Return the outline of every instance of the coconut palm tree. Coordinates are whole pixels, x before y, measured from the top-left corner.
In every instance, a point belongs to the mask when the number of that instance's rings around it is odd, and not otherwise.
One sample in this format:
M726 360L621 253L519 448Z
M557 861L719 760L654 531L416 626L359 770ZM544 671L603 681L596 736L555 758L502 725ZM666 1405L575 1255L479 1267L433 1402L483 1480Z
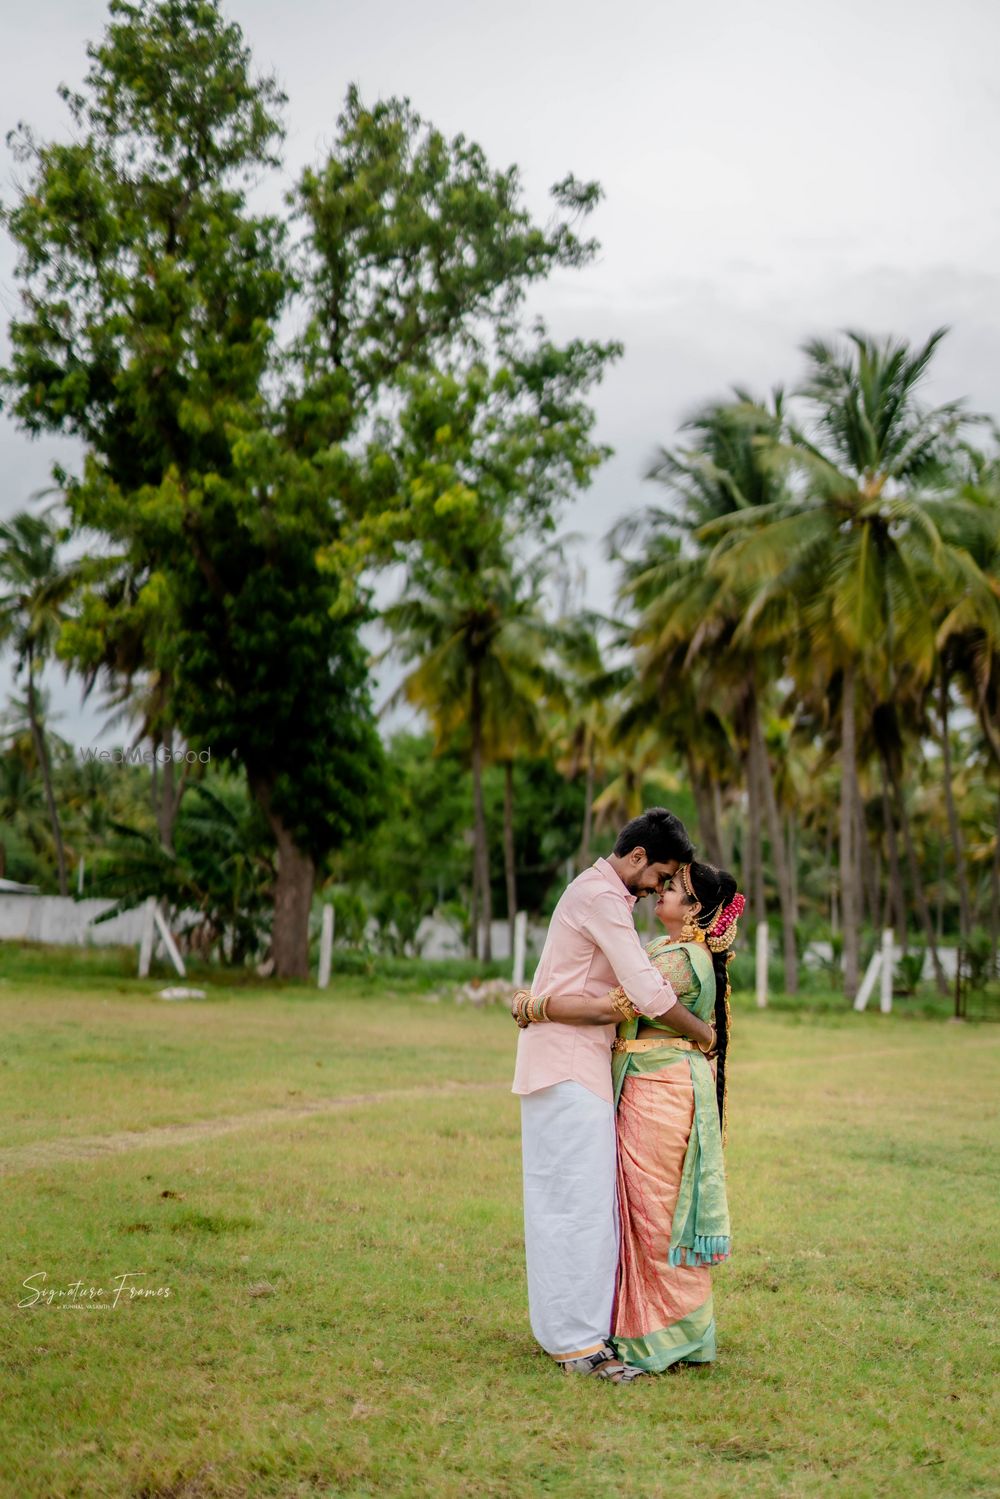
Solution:
M955 853L963 939L968 940L974 918L959 815L955 800L950 761L949 712L953 683L958 686L977 718L987 756L1000 769L1000 458L964 450L971 473L943 522L949 541L970 561L964 589L941 600L936 608L939 673L937 693L948 819ZM1000 814L996 821L991 877L990 923L994 970L1000 925Z
M737 388L734 402L715 402L700 410L682 429L695 434L695 444L675 451L662 450L649 475L668 490L671 508L647 513L644 523L645 557L626 569L623 594L640 610L633 641L639 653L640 671L684 714L679 729L689 742L687 757L692 784L703 810L700 819L719 858L721 849L714 804L719 775L716 765L734 740L741 744L748 798L747 838L744 851L752 909L758 920L765 916L761 830L767 828L781 911L786 989L793 994L798 989L794 898L783 826L764 726L765 685L780 676L781 649L789 631L795 600L775 598L758 615L754 637L739 633L747 605L739 578L716 574L699 539L706 527L735 515L752 515L783 502L785 478L761 459L760 437L778 438L785 404L780 389L768 407ZM729 723L730 732L708 734L707 753L697 753L698 739L704 740L714 711L716 724Z
M788 480L774 503L723 517L703 528L703 539L715 541L712 570L750 589L752 598L735 638L750 644L761 617L779 598L796 600L804 634L792 652L798 673L821 674L829 684L841 753L840 864L845 993L853 997L859 980L858 711L868 709L873 691L885 702L900 662L926 682L936 668L935 631L927 599L962 587L968 561L947 541L940 522L953 500L953 463L959 432L972 418L957 401L928 410L918 402L918 390L945 329L940 329L915 351L903 340L848 333L846 346L813 340L804 347L810 365L799 392L812 419L807 427L786 419L783 434L758 433L762 460Z
M16 720L19 711L15 708L14 713L5 715L0 727L0 739L7 737L7 742L0 756L0 878L11 877L12 859L18 851L26 847L38 856L38 861L47 863L51 833L43 791L39 784L36 772L34 746L29 734L23 740L6 730L6 725ZM32 868L31 876L32 882L38 877Z
M418 558L411 563L403 599L383 612L383 621L394 639L387 653L414 665L391 700L405 699L428 715L439 747L443 747L467 731L473 787L473 864L476 917L472 930L480 928L479 957L491 959L491 883L483 787L484 766L500 761L510 767L521 748L539 743L544 732L542 703L563 690L553 655L564 637L543 611L542 587L553 558L545 551L530 564L518 565L510 549L499 546L465 566L456 552L455 565L448 571L433 571ZM516 891L511 888L512 828L512 776L508 770L505 816L509 903L516 908Z
M33 742L43 783L56 857L60 895L68 895L67 865L61 827L53 789L51 761L39 704L37 678L47 659L52 656L67 613L67 604L78 586L81 573L80 563L64 563L59 556L60 532L50 511L38 516L24 510L0 525L0 646L11 644L15 655L15 675L27 672L27 706Z
M623 708L623 691L634 678L631 666L613 669L608 665L601 639L610 635L616 645L624 644L622 633L613 621L588 611L580 611L564 623L565 639L560 652L564 694L550 720L550 745L559 773L572 782L584 777L584 802L580 836L575 862L577 873L582 872L591 861L595 828L594 817L596 797L615 765L614 732Z

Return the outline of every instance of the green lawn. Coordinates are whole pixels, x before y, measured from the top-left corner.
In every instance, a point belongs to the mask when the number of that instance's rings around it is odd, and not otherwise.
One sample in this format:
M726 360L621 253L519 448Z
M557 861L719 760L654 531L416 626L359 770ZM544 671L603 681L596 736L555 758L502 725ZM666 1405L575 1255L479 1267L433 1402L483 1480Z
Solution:
M501 1010L422 1001L416 977L340 975L331 991L213 983L204 1002L166 1003L108 954L41 962L0 947L0 1189L4 1206L0 1491L5 1496L167 1496L512 1495L847 1496L994 1495L998 1205L996 1155L1000 1026L983 1023L737 1008L731 1067L730 1176L735 1256L715 1274L719 1362L624 1388L563 1377L533 1346L524 1301L517 1102L509 1093L515 1029ZM113 1287L116 1274L170 1295L102 1305L16 1305L30 1294L21 1282L44 1271L46 1288Z

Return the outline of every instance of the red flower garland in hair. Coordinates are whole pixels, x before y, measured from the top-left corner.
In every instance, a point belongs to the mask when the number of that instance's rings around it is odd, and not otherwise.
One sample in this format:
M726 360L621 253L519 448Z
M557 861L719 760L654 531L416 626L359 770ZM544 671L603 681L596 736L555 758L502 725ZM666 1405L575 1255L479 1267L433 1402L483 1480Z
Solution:
M730 925L742 915L745 908L745 898L741 893L737 893L732 900L720 914L707 935L714 937L721 935Z

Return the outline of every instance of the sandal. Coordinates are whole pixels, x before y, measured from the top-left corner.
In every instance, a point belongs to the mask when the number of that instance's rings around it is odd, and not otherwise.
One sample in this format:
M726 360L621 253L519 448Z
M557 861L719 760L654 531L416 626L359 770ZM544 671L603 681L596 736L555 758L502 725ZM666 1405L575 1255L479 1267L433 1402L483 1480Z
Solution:
M617 1383L628 1383L645 1371L623 1363L609 1344L605 1344L598 1352L581 1358L564 1361L561 1366L566 1373L573 1374L591 1375Z

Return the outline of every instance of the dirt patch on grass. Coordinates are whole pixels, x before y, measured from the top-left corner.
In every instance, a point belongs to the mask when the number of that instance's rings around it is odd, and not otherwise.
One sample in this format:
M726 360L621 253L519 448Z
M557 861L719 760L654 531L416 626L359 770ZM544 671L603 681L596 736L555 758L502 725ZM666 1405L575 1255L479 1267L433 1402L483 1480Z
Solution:
M300 1105L271 1107L247 1113L91 1136L71 1136L0 1149L0 1177L43 1167L124 1153L145 1148L191 1143L251 1128L288 1122L396 1100L428 1098L507 1089L510 1085L492 1082L450 1083L362 1093L309 1101Z

